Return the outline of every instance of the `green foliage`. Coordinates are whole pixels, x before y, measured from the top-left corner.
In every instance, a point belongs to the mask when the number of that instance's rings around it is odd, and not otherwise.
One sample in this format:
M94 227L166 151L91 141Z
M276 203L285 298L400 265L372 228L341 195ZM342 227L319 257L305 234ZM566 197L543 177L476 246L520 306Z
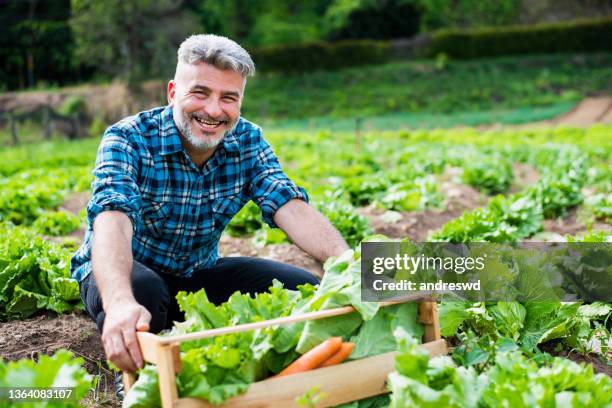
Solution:
M62 202L65 195L72 191L82 191L89 188L92 176L88 167L70 167L66 168L50 170L44 169L34 169L15 174L5 178L0 178L0 187L4 193L0 197L0 223L9 221L15 224L31 225L45 210L57 208Z
M541 365L515 351L500 352L489 369L479 375L472 367L457 367L449 357L443 356L429 359L427 352L419 348L416 341L399 329L396 333L400 351L396 359L396 371L391 373L388 378L388 386L392 393L390 408L402 408L408 406L483 407L514 406L523 406L527 403L534 406L557 406L564 404L571 406L605 406L612 403L612 380L604 374L594 375L591 365L580 365L564 358L553 357Z
M29 359L23 359L16 361L5 362L0 358L0 399L3 403L2 407L21 407L25 406L37 408L48 407L60 407L75 408L80 406L79 402L85 397L92 384L92 378L83 367L85 361L80 357L76 357L69 351L60 348L53 356L41 355L36 363ZM47 389L53 387L63 387L71 389L72 394L69 399L64 399L46 402L6 402L8 387L19 388Z
M104 121L101 116L96 116L93 120L89 126L88 131L88 135L92 137L98 137L103 134L107 127L107 125Z
M356 206L363 206L373 203L377 206L388 210L409 211L422 210L437 207L441 204L442 198L435 181L431 176L425 176L426 170L425 168L419 170L402 168L398 171L390 171L385 174L367 174L361 177L345 177L339 191L346 193L351 203Z
M183 10L180 4L170 0L140 0L127 2L119 0L71 0L72 15L70 19L70 26L74 34L76 59L82 64L89 67L95 67L97 71L103 74L120 77L130 83L137 82L151 76L170 76L176 64L176 46L191 33L200 31L194 17Z
M544 163L544 171L535 187L527 189L526 195L541 203L543 213L546 218L552 218L564 215L567 210L581 203L583 199L581 190L585 182L588 165L588 158L581 152L571 147L552 148L557 157L546 157L546 152L552 150L548 148L541 150Z
M361 52L347 48L347 53L340 53L331 59L324 53L333 45L314 45L318 54L307 52L302 56L301 49L310 47L305 45L282 50L278 57L263 55L274 50L252 51L260 73L268 66L277 66L293 65L290 70L299 70L302 59L308 68L299 73L261 73L249 81L242 109L244 116L254 120L309 119L295 127L306 128L318 118L325 123L317 127L333 129L336 123L328 118L353 118L347 130L353 131L355 127L354 118L366 118L376 115L389 115L395 113L424 113L478 112L489 117L485 122L496 122L500 113L481 113L505 109L548 106L579 101L586 95L609 88L612 75L612 54L534 56L472 61L448 61L441 71L433 60L417 60L322 71L336 59L343 59L342 64L365 59L359 56ZM370 49L367 43L357 43L370 55L377 53L377 46ZM388 130L390 118L384 117L378 127ZM437 117L430 120L438 127L446 118ZM368 64L374 64L378 59L368 58ZM406 127L401 121L393 126ZM529 116L526 109L522 116ZM419 127L417 122L410 127Z
M523 303L513 302L488 302L472 303L464 301L446 301L439 304L441 334L446 337L456 337L461 343L453 350L453 357L460 365L473 366L479 371L483 371L494 363L496 357L500 352L520 350L530 353L537 351L536 346L559 338L567 346L577 350L584 349L594 336L598 336L605 330L605 323L612 314L609 304L597 303L586 305L578 303L545 302L537 301ZM602 339L603 345L608 340Z
M585 198L583 211L580 215L581 218L586 218L587 222L591 223L595 220L600 220L604 222L608 222L612 221L612 194L599 193L589 197Z
M500 242L514 242L530 236L542 228L543 217L551 218L563 215L566 211L582 202L581 190L586 180L585 175L589 164L588 157L575 148L549 145L537 151L535 159L542 168L543 174L537 184L520 193L507 197L498 196L492 199L487 207L468 212L444 225L440 230L432 234L431 238L438 241L459 242L479 241Z
M435 180L430 177L419 177L410 182L400 182L389 187L379 199L375 200L376 205L385 209L401 211L412 211L421 210L438 207L444 199L438 190L438 186Z
M448 222L442 228L431 235L431 239L437 241L444 241L456 243L485 241L490 242L515 242L533 234L542 228L543 217L540 202L518 195L507 198L502 196L497 196L492 199L487 207L464 213L459 217Z
M71 213L64 211L46 211L41 214L38 217L34 222L32 226L36 231L43 235L58 236L63 236L78 229L81 225L81 219L77 216Z
M511 163L499 157L483 157L482 156L467 159L463 168L463 181L468 184L488 194L497 194L506 192L513 180L513 176Z
M538 25L494 28L484 28L466 31L450 30L433 33L425 54L432 57L440 53L445 53L452 58L464 59L514 55L609 51L612 47L609 39L612 34L612 18L603 18L601 19Z
M72 252L57 245L42 239L31 231L21 228L0 224L0 284L0 320L19 318L26 318L38 310L49 310L59 313L63 313L83 308L79 293L78 283L70 277L69 264Z
M84 99L80 97L72 95L74 96L70 96L66 99L58 110L59 113L68 116L72 116L83 115L86 111L86 104Z
M327 9L324 18L324 24L328 39L353 39L357 38L374 39L409 38L415 35L419 29L419 13L413 0L391 0L382 2L370 0L334 0Z
M44 86L49 83L64 85L84 78L76 65L73 58L74 45L71 31L68 22L70 15L70 9L66 1L54 1L41 4L19 1L3 1L0 16L0 38L2 38L2 47L0 47L0 59L3 63L0 72L0 91L39 86Z
M356 246L367 236L373 233L366 218L358 213L352 205L338 200L330 200L319 203L317 207L321 213L329 219L332 224L341 234L351 248Z
M335 69L343 67L384 63L390 59L390 44L367 40L347 40L334 43L315 42L254 49L251 53L258 68L264 71L303 72L322 69Z
M45 142L41 143L23 145L6 149L0 149L0 176L9 176L19 172L36 168L48 169L81 167L85 166L94 167L96 150L99 143L99 139L81 139L83 140Z
M612 236L609 232L601 231L591 231L581 236L567 236L567 242L571 243L576 242L612 242Z
M180 307L185 312L186 322L174 325L171 335L230 326L349 305L355 306L357 313L332 318L273 327L181 343L182 368L177 377L178 394L182 397L198 397L218 405L232 396L244 393L252 382L260 380L280 371L299 356L331 336L341 336L355 342L355 353L363 357L394 350L395 344L391 332L399 327L414 336L419 337L423 334L423 328L417 321L417 305L413 303L402 304L379 310L378 303L362 303L360 293L360 255L352 251L348 251L336 259L329 260L325 267L326 273L318 288L308 285L301 286L295 291L285 289L276 281L270 289L270 293L262 293L252 297L235 292L226 303L216 306L209 301L204 290L189 294L181 292L176 296ZM125 407L150 407L159 405L157 374L153 367L147 365L141 372L133 390L128 393L124 402Z
M227 233L231 236L238 237L251 235L262 227L263 223L262 215L260 209L253 201L249 201L232 219L229 223L226 229Z
M475 0L416 0L417 5L421 8L421 25L424 30L429 30L443 28L459 28L474 27L507 25L513 23L519 15L522 0L502 0L494 2L486 2Z
M289 242L289 240L285 233L279 228L270 228L267 224L263 224L261 228L255 232L252 242L256 248L261 248L267 245L271 245L284 243Z
M206 32L212 32L222 34L237 41L248 48L289 44L311 41L322 40L324 33L322 29L321 19L331 0L297 0L290 2L281 2L273 0L260 0L255 2L240 0L200 0L192 2L193 11L197 14Z

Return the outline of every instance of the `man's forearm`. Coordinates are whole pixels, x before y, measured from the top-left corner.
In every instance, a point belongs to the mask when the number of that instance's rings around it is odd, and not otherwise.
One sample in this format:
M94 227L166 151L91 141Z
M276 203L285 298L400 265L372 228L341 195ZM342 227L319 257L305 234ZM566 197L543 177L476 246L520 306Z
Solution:
M288 202L277 211L274 217L276 223L288 236L296 245L306 252L320 261L324 261L331 256L338 256L349 248L346 242L334 226L323 215L303 201L296 199Z
M92 249L92 264L94 276L101 295L103 306L105 310L112 304L134 300L131 284L131 272L133 260L131 247L132 233L132 225L130 219L123 213L114 211L100 213L94 222L94 235Z

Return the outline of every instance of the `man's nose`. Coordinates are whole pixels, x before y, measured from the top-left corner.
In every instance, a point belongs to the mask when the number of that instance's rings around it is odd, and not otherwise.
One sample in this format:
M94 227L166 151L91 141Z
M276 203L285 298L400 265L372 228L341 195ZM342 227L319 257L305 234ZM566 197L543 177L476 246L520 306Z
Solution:
M208 98L204 107L204 110L207 115L212 118L217 118L222 115L222 109L221 111L220 101L216 98Z

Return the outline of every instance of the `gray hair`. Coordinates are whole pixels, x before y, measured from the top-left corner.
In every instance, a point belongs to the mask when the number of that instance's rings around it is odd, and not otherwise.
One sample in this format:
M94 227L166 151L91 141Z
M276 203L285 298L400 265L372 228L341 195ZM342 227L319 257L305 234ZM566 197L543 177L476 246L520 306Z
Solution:
M248 52L238 44L231 39L221 36L210 34L201 34L188 37L180 46L178 50L178 59L179 63L193 64L199 61L204 62L222 70L231 70L240 73L243 77L252 76L255 72L255 66Z

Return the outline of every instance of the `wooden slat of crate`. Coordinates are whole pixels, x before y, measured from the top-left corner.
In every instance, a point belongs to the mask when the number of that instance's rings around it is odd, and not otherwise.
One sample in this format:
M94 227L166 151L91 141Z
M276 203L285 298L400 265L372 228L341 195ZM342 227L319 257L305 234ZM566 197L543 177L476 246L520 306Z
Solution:
M246 407L259 408L299 407L295 399L303 394L308 390L314 387L318 387L318 392L326 394L316 406L321 408L328 407L386 393L386 380L389 373L395 369L395 359L397 351L345 363L335 366L323 368L283 377L269 379L252 384L246 393L228 400L221 407L226 408L242 408ZM220 407L197 398L180 398L176 406L180 408L209 408ZM447 354L446 342L442 339L421 345L433 356Z
M333 392L350 398L337 403L328 398L317 406L324 407L380 394L387 375L393 368L393 362L389 355L376 356L328 368L315 370L294 376L292 380L287 380L294 388L290 388L291 394L281 394L282 404L276 398L276 394L270 395L269 381L279 381L283 379L270 379L253 384L247 393L237 398L240 402L222 406L227 407L251 406L258 407L294 406L295 397L302 395L311 388L312 376L319 382L325 382L315 377L323 370L330 370L322 373L331 373L322 387L330 387ZM356 312L353 307L348 306L335 309L324 310L236 326L197 332L169 337L161 337L153 334L141 332L137 336L145 361L157 365L160 381L160 391L161 401L164 408L183 406L214 407L205 401L193 398L178 399L175 379L176 375L181 369L179 350L179 342L193 340L277 325L291 324L300 321L321 319ZM419 302L418 319L424 326L423 347L429 350L432 355L446 354L447 350L445 341L441 340L437 304L430 301ZM359 374L377 379L378 388L365 380L366 387L358 385L358 392L354 390L355 384L359 383L361 377L356 377L352 364L361 363ZM124 385L127 392L135 380L135 376L124 373ZM381 302L381 307L414 300L406 298L401 301ZM239 399L247 396L257 398L253 403ZM272 397L273 403L259 401L265 396L268 400ZM384 361L391 367L383 374ZM371 364L379 370L375 374L369 366ZM279 388L279 383L274 382L274 389ZM252 388L258 384L263 384L256 387L252 394ZM321 388L323 392L328 392L326 388ZM301 375L305 376L299 381Z

